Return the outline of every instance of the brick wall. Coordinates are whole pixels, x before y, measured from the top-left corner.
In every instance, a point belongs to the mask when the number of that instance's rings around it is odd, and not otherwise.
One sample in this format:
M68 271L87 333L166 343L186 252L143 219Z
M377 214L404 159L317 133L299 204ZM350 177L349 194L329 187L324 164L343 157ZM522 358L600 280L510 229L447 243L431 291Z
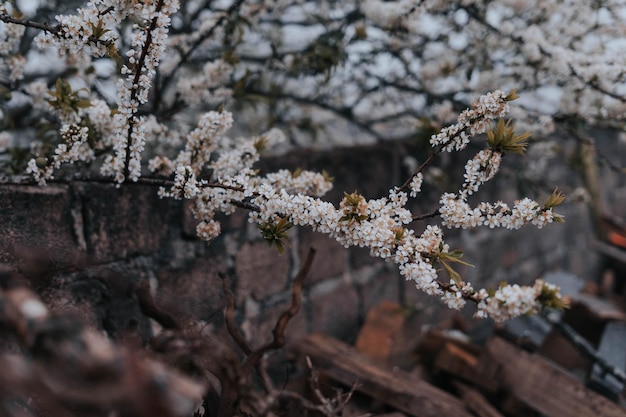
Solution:
M288 328L287 338L295 338L314 331L324 331L348 341L353 340L368 309L385 298L425 312L424 316L434 320L447 312L436 301L422 295L400 278L394 266L371 258L366 250L357 248L347 250L324 236L305 229L294 230L290 249L281 257L261 239L254 226L247 223L246 212L240 211L224 220L222 236L208 246L194 237L194 220L184 202L158 199L155 187L144 185L125 185L117 189L109 185L76 181L70 184L44 186L0 185L0 261L6 268L20 268L53 309L76 312L87 323L102 327L114 336L122 336L128 326L137 326L144 337L150 333L150 323L140 313L132 288L138 280L147 279L155 289L160 302L180 313L218 324L224 303L218 271L231 275L238 311L237 319L247 336L258 343L269 338L271 326L290 301L290 285L311 246L317 249L317 257L303 290L303 310ZM588 249L588 239L593 234L585 205L570 204L560 210L567 218L566 225L551 225L540 231L530 228L515 232L500 230L446 231L448 243L465 251L467 260L476 266L462 271L465 276L482 285L495 285L501 280L528 282L550 269L559 267L593 280L599 258ZM335 179L335 188L327 197L337 204L344 191L358 190L367 197L383 196L390 187L401 183L407 175L401 161L406 154L422 157L417 146L404 143L389 143L372 146L323 152L299 151L265 160L259 167L264 171L285 167L327 170ZM485 190L491 197L510 200L517 195L517 170L523 170L527 161L512 166ZM626 189L623 179L605 171L612 187L607 192L607 199L618 215L626 217ZM426 185L423 196L411 206L415 212L429 212L435 207L438 191ZM444 159L441 169L458 177L464 160ZM559 171L553 164L551 172L564 172L556 178L556 184L574 186L568 170ZM619 142L612 140L607 142L612 147Z

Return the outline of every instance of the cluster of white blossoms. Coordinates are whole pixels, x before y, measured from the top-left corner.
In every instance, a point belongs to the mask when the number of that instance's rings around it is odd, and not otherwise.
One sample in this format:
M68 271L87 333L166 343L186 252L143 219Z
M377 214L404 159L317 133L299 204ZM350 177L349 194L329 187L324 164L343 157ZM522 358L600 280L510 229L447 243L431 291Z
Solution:
M20 41L25 31L25 27L6 23L0 21L0 68L4 72L7 66L10 81L17 81L24 78L23 71L27 61L19 52L19 47ZM13 10L10 4L8 8L0 3L0 12L4 13L8 13Z
M127 179L137 181L141 175L141 157L146 141L146 117L137 115L139 107L147 102L156 68L163 57L172 16L179 8L179 0L169 0L140 2L131 0L91 0L73 15L56 15L57 25L46 29L36 39L39 49L51 48L79 63L84 70L92 64L92 58L108 56L118 59L119 25L122 19L133 18L131 46L125 53L126 63L121 64L121 77L117 83L117 108L113 115L106 102L98 99L86 111L84 103L77 108L65 108L57 112L60 119L66 122L74 122L88 115L97 127L102 138L98 146L112 148L113 153L106 156L100 170L101 174L113 178L118 184ZM40 166L34 159L29 162L29 170L41 181L51 178L56 165ZM63 143L60 149L55 150L56 154L64 154ZM59 96L56 101L64 103L65 97ZM76 120L67 120L68 115Z
M472 109L467 109L458 116L456 124L443 128L439 134L432 136L430 142L433 147L443 144L443 150L449 152L463 150L469 143L471 138L477 135L484 133L491 126L490 121L504 117L508 113L509 109L508 101L510 100L504 92L499 89L494 92L481 96L479 100L472 105Z
M492 294L488 294L485 290L481 290L477 295L478 302L476 316L482 318L490 317L497 321L503 321L526 314L535 314L542 305L537 300L549 299L558 294L559 288L540 279L532 286L506 285L501 287Z
M410 196L411 197L416 197L417 195L421 190L422 185L424 180L424 177L422 172L418 172L417 174L413 176L409 185L410 191L411 189Z
M60 168L62 164L70 164L79 162L88 163L95 159L95 155L94 150L88 145L89 133L89 128L75 125L64 125L59 132L64 142L58 145L52 158L52 163L48 164L46 160L39 160L31 159L28 163L26 172L32 174L34 179L41 185L45 185L46 181L54 178L54 170Z
M113 120L114 124L114 133L113 146L115 151L115 155L109 155L101 167L101 174L108 176L113 176L118 183L124 182L127 176L131 181L137 181L141 175L141 155L144 149L145 141L145 118L137 115L138 107L147 102L155 70L163 56L167 40L168 28L171 23L171 16L179 8L179 2L175 0L166 0L155 2L149 2L149 6L140 8L140 15L143 20L142 25L134 24L135 32L132 39L132 47L126 53L130 67L123 65L121 73L127 77L120 79L117 86L118 90L118 111Z
M530 223L540 228L554 221L556 216L551 207L543 207L534 200L527 198L515 201L512 209L506 203L499 201L495 203L483 202L473 209L464 199L453 193L445 193L441 196L439 212L441 216L443 225L453 228L471 228L483 225L493 228L500 227L511 229L518 229L523 226Z
M356 246L369 248L371 255L397 264L401 275L425 293L438 297L451 308L462 308L468 300L478 304L478 316L489 316L499 320L535 311L545 305L558 304L559 296L557 290L540 281L532 287L504 286L492 292L474 289L470 283L464 282L451 265L462 262L460 252L451 250L444 240L442 228L430 223L417 232L411 225L417 218L406 208L409 198L419 197L428 163L423 163L403 186L392 188L384 198L367 199L358 193L346 194L338 207L320 198L333 187L328 174L302 170L259 173L254 167L264 149L286 141L286 136L276 129L252 138L231 138L226 135L234 123L232 113L222 110L196 114L194 109L190 114L197 123L194 128L186 126L170 137L185 138L185 146L175 157L159 156L149 161L149 168L158 174L171 176L158 191L161 197L193 200L198 236L209 241L220 235L221 227L214 217L219 213L230 215L239 207L249 210L249 221L258 224L262 236L281 251L293 226L304 226L327 235L346 247ZM39 46L52 45L64 55L85 55L80 62L88 62L90 57L115 56L118 49L120 21L128 19L129 49L117 57L120 70L114 107L93 93L85 97L68 82L58 80L51 100L41 99L37 105L55 113L63 126L60 132L61 141L51 158L41 157L30 159L27 170L40 183L53 178L53 171L62 164L94 161L97 150L105 155L99 172L117 184L140 179L142 168L142 156L148 136L168 137L164 123L157 115L144 115L157 68L163 57L172 16L179 8L178 0L91 0L73 16L57 16L58 27L46 30L39 38ZM499 90L482 96L457 118L457 122L431 137L432 158L443 151L461 151L477 135L487 132L489 148L480 152L465 165L465 180L459 192L442 194L438 212L443 226L468 228L482 226L516 229L526 224L543 225L561 218L551 210L560 202L560 195L554 195L543 205L529 199L518 200L511 209L503 202L483 202L473 209L466 199L496 174L504 154L520 149L523 136L515 136L510 125L500 121L495 131L491 123L506 116L510 101L517 98L515 91L507 94ZM231 75L229 66L218 60L203 67L202 76L177 83L185 94L200 88L217 90L222 79ZM201 94L181 99L184 105L211 100ZM42 90L42 86L31 84L32 95ZM450 279L439 279L444 272Z
M220 234L220 227L214 218L216 213L232 214L237 206L249 209L249 220L258 224L267 240L278 242L288 239L286 232L291 226L304 226L327 235L346 247L356 246L369 248L371 255L397 264L401 275L428 294L440 297L450 308L462 308L469 299L478 305L477 316L500 320L536 311L542 306L547 288L551 296L545 299L551 302L559 299L557 290L538 282L534 287L504 286L492 293L485 290L475 290L470 283L461 281L449 264L459 261L459 252L451 251L443 239L442 228L428 224L419 236L409 226L414 220L411 212L405 208L410 195L398 188L391 189L386 197L369 200L357 193L346 194L338 207L319 198L331 188L331 183L325 175L307 171L290 172L286 170L260 175L252 166L258 159L263 137L244 140L233 140L223 136L227 129L220 129L209 123L214 128L196 131L181 163L176 169L174 184L170 190L161 189L161 196L195 199L194 214L199 222L197 232L202 239L211 240ZM541 227L558 216L551 211L555 202L542 206L530 199L519 200L511 209L504 202L482 203L473 210L464 198L496 174L502 157L500 153L487 148L467 163L464 187L459 195L446 193L441 197L439 213L445 226L466 228L481 226L515 228L531 223ZM495 114L501 115L506 109L507 95L499 92L482 97L471 112L471 124L478 126ZM210 151L218 155L211 161L202 157L204 165L213 170L213 182L197 179L198 167L191 169L197 143L206 143ZM408 183L411 197L418 196L423 178L422 172L417 172ZM210 114L201 120L220 121L230 128L232 120L230 115ZM453 278L448 283L439 279L441 266ZM457 130L445 143L454 143L459 135ZM468 130L473 135L487 127ZM217 150L216 142L228 144Z
M464 182L463 189L460 193L464 198L478 191L479 187L494 177L498 171L502 160L502 154L491 149L483 149L475 157L467 162L465 166Z
M88 2L86 6L78 9L76 14L66 15L57 15L55 18L58 24L54 32L44 32L35 39L40 48L52 47L57 48L61 52L87 58L105 56L110 45L114 45L117 40L116 27L119 21L116 17L116 11L120 10L115 8L104 14L111 2L104 0L93 0Z
M180 95L182 100L192 105L197 105L201 103L210 103L215 102L219 103L232 95L232 91L224 86L231 75L233 71L233 67L224 62L221 58L204 65L200 74L188 77L181 77L177 84L177 91Z

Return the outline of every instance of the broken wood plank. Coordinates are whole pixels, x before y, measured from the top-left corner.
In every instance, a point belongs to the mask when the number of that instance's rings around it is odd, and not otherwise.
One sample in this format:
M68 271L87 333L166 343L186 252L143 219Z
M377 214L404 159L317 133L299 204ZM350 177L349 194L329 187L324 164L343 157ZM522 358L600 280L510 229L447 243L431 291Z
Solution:
M490 392L495 392L498 387L495 381L491 379L484 378L477 373L476 366L478 362L478 357L471 353L452 343L446 343L437 355L434 364L436 370L442 371L455 377L467 381L480 388Z
M531 354L522 350L500 338L494 337L488 341L485 347L485 354L481 357L481 361L497 363L499 370L497 378L503 389L509 392L531 408L547 416L562 417L626 417L626 410L597 393L585 387L583 383L555 365L536 355Z
M350 386L355 382L359 383L357 390L383 401L393 407L411 416L418 417L436 417L447 415L462 417L472 416L466 409L462 401L450 394L404 371L395 371L386 367L377 366L357 352L354 348L328 336L320 334L312 334L291 348L301 358L309 356L315 369L341 383Z
M421 356L432 360L443 348L445 344L450 343L455 345L467 352L474 355L479 355L481 351L481 347L471 342L466 334L455 330L447 331L436 329L430 329L422 338L417 348L416 353Z
M454 385L469 410L479 417L504 417L479 391L472 387L463 383L456 381Z
M372 360L382 363L387 362L396 343L395 342L400 336L405 321L406 315L399 304L388 301L384 301L377 306L369 310L365 322L360 331L355 344L356 349L362 354Z

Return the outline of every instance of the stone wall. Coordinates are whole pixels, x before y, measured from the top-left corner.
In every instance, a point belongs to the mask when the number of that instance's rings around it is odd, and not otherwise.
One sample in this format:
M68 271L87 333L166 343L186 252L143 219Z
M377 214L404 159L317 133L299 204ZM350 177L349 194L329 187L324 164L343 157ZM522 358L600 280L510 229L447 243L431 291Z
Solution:
M128 184L117 189L109 184L76 181L68 184L46 186L0 185L0 258L5 270L20 269L49 305L56 310L77 312L86 323L103 328L114 337L122 337L127 328L138 328L144 338L150 333L150 322L140 314L133 287L141 279L148 279L162 304L179 313L219 324L224 303L218 271L231 276L238 310L237 318L248 338L257 344L269 339L275 319L290 302L290 285L311 246L317 248L317 256L303 291L303 310L288 327L288 338L300 337L310 332L323 331L347 341L353 341L368 309L384 299L394 300L423 312L426 320L435 320L447 312L437 302L421 294L400 278L394 265L371 258L367 250L356 248L346 249L324 236L306 229L293 230L291 247L281 256L264 242L242 210L224 219L222 236L209 245L195 238L195 222L184 202L158 199L155 186ZM587 246L593 233L587 208L580 204L569 204L560 210L566 217L566 225L550 225L541 231L530 228L514 232L481 228L473 231L446 231L451 247L464 249L467 260L476 266L462 270L463 275L480 285L496 285L500 280L530 282L548 269L562 268L592 280L600 259ZM284 168L326 169L335 179L335 187L328 198L337 204L344 191L358 191L368 197L384 196L390 187L402 183L407 174L402 162L405 155L424 157L417 144L387 143L373 146L321 152L300 151L264 160L260 166L262 171ZM492 198L511 200L516 197L519 180L516 175L529 162L522 160L521 165L512 165L484 191ZM626 189L623 178L613 177L610 171L603 171L612 187L607 190L607 199L618 215L626 218ZM427 213L435 208L439 191L427 184L420 199L412 203L413 212ZM566 161L550 166L551 172L561 173L537 193L558 184L571 189L576 185L568 169L558 170ZM439 169L448 176L443 185L459 178L464 159L443 158ZM606 143L616 147L618 142L614 137Z

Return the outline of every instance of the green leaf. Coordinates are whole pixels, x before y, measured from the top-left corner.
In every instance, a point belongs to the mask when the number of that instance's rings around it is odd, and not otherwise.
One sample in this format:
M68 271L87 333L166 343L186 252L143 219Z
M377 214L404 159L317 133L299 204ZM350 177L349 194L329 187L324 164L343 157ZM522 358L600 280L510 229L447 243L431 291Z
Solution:
M267 241L270 246L275 245L279 254L284 254L285 247L289 246L290 240L287 234L288 230L294 226L294 223L288 221L287 217L282 217L278 222L266 222L259 225L258 228L260 231L263 238Z
M75 103L74 104L75 107L80 108L87 108L92 106L90 105L92 105L90 101L85 99L80 99L82 100L79 100Z
M440 259L440 261L450 278L455 283L458 288L461 288L463 283L461 277L447 262L442 259Z
M548 198L545 202L543 206L544 209L548 209L554 207L563 203L566 198L565 195L560 192L559 192L558 188L555 188L551 195Z
M502 118L498 122L495 130L491 130L487 132L488 142L489 147L493 150L504 154L507 153L511 153L524 154L527 146L527 139L532 135L529 133L525 133L517 136L514 131L514 127L510 119L507 123Z
M282 255L284 252L284 248L283 243L279 240L273 242L276 247L279 254L280 255ZM271 246L271 241L270 244Z
M544 283L540 291L537 301L541 304L542 308L564 309L568 307L567 301L560 296L558 288L553 288L549 287Z
M475 266L461 259L463 256L463 252L459 250L455 250L451 252L440 252L438 256L440 260L454 263L458 263L466 266L473 267Z
M505 98L504 100L507 101L511 101L515 100L519 98L519 96L517 93L517 89L512 89Z

